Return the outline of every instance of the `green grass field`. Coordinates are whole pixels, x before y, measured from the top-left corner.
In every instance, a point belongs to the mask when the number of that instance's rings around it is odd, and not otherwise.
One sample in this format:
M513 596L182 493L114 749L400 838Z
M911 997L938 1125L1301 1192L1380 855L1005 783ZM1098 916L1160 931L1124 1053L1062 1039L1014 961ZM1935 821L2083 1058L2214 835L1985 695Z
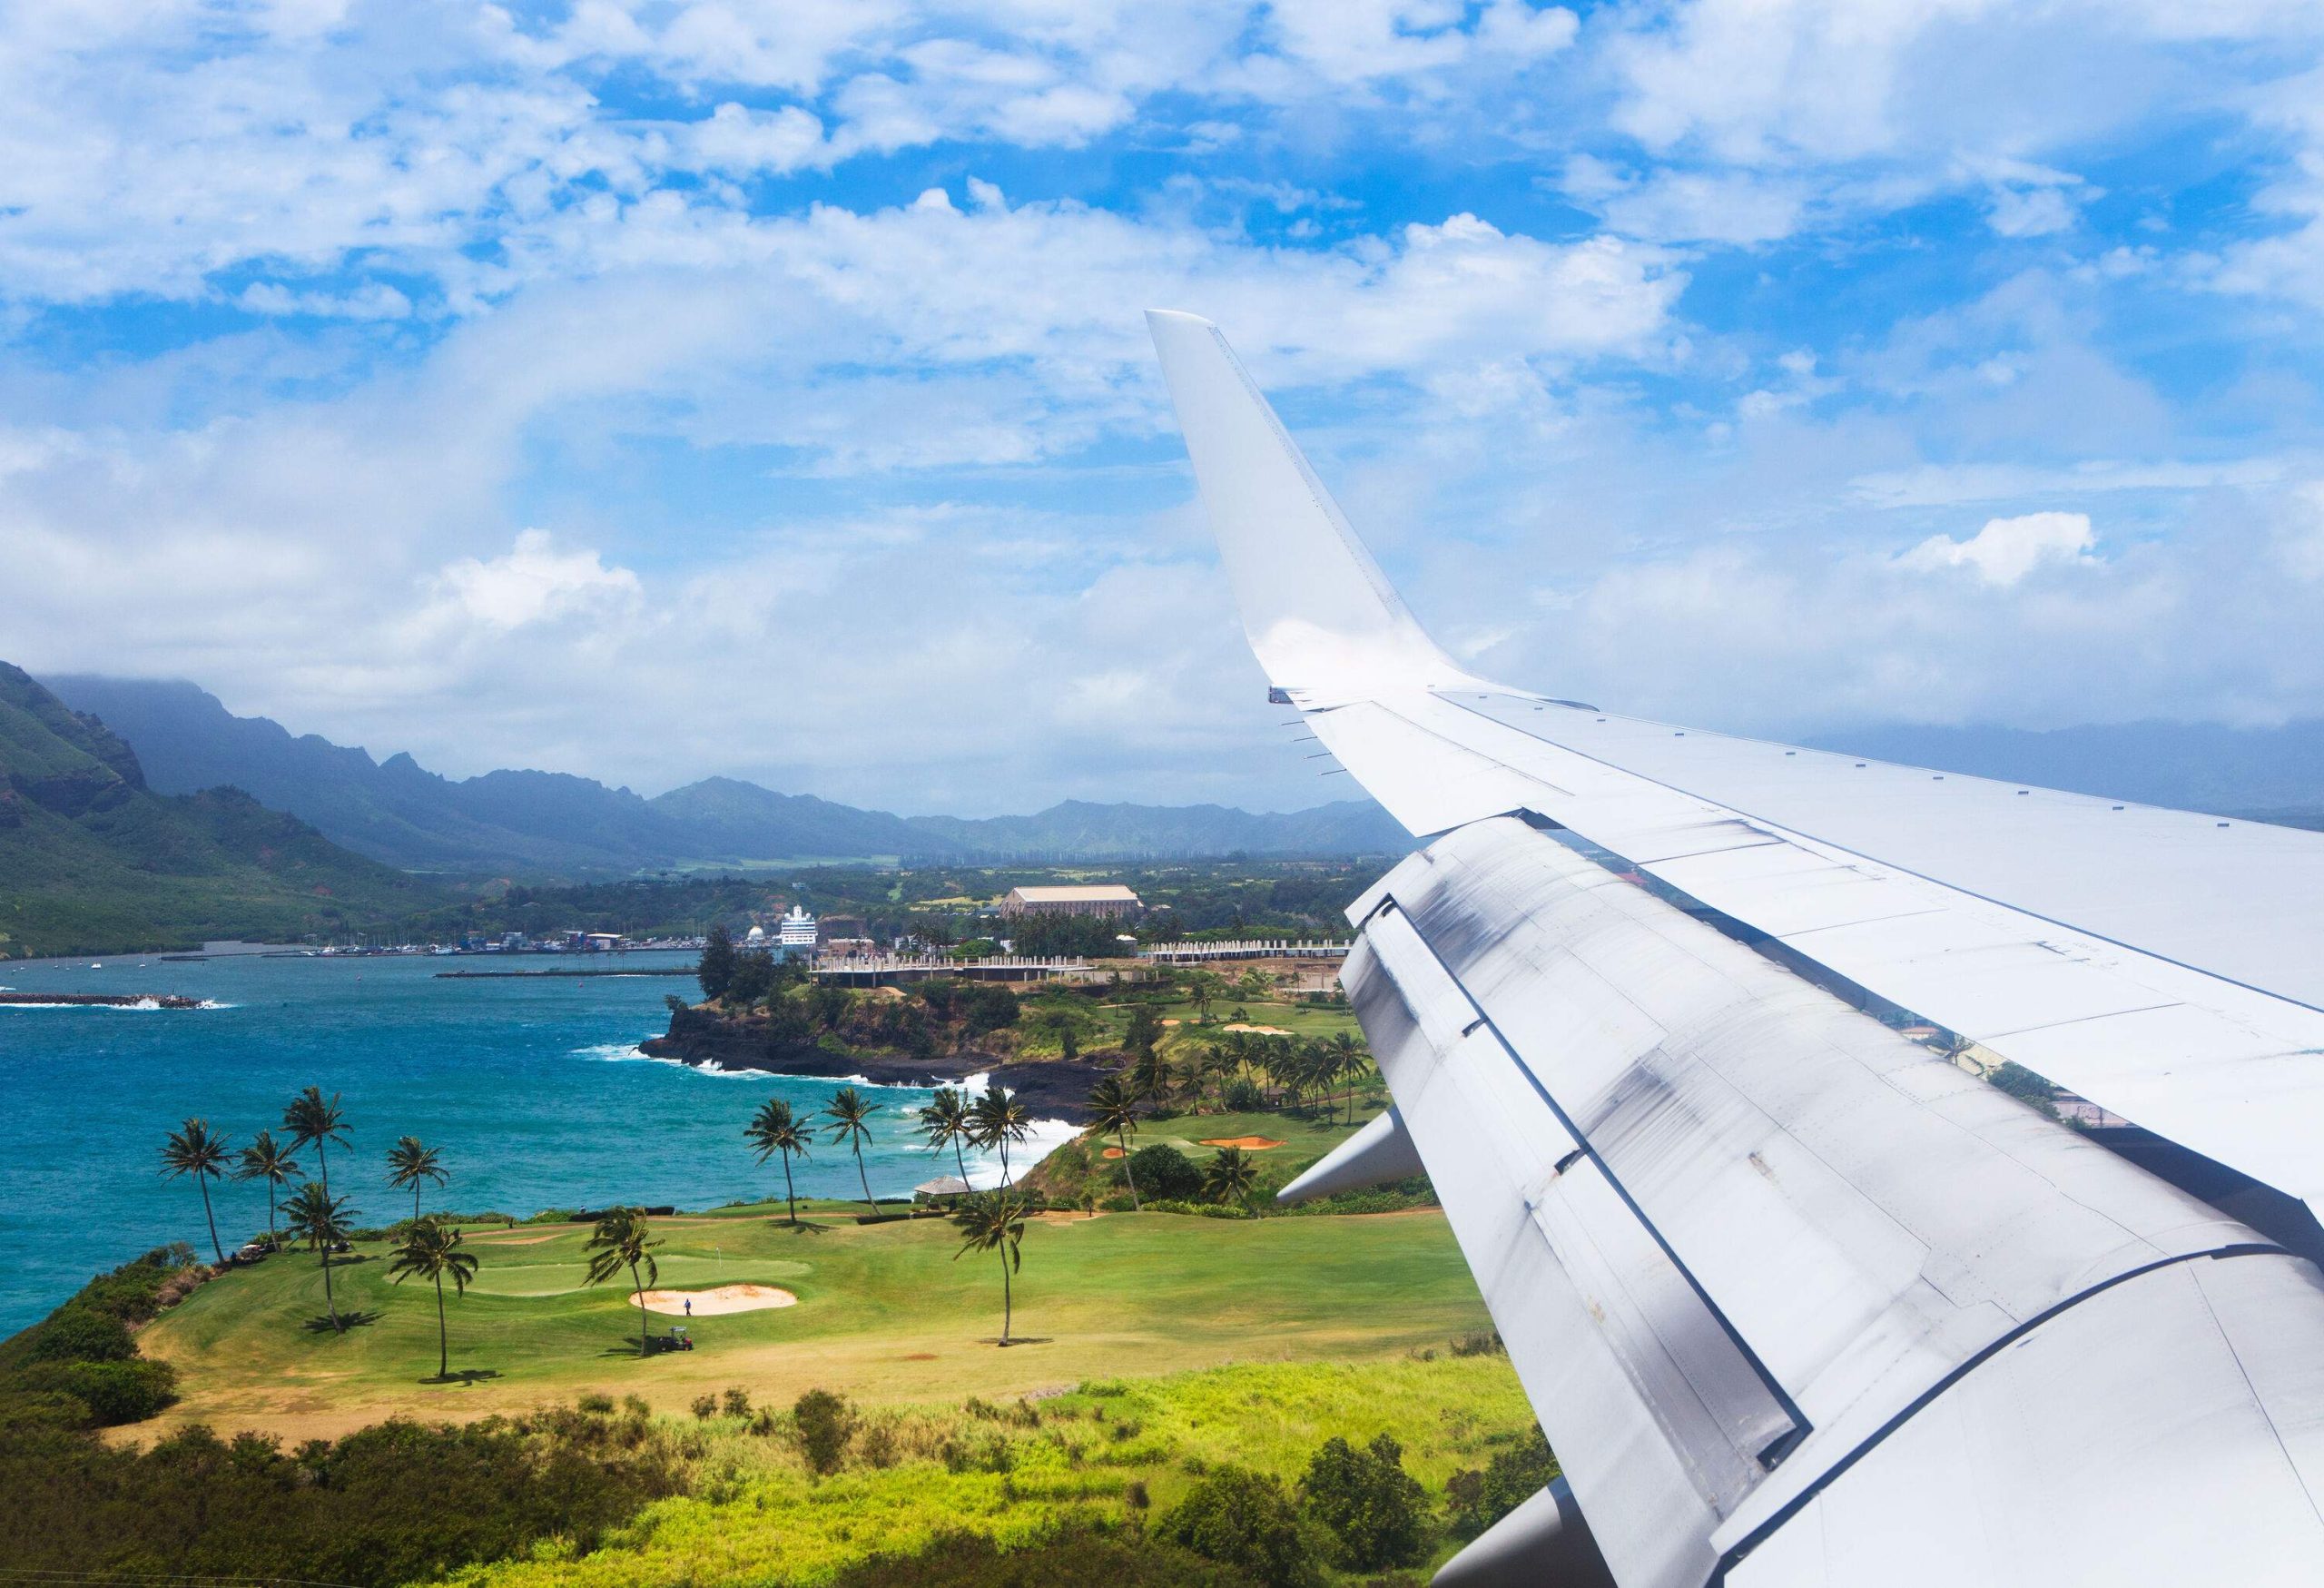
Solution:
M311 1254L287 1253L206 1284L141 1335L142 1350L180 1368L183 1400L144 1433L191 1421L301 1437L336 1434L395 1413L455 1419L521 1408L584 1390L640 1395L660 1411L679 1411L703 1390L737 1383L780 1403L817 1386L874 1403L1013 1396L1069 1386L1087 1378L1169 1373L1226 1363L1380 1358L1433 1346L1490 1324L1442 1216L1433 1209L1372 1217L1221 1220L1171 1215L1047 1215L1029 1230L1016 1290L1015 1333L1028 1343L998 1349L1002 1284L996 1257L956 1257L957 1232L939 1219L858 1227L828 1203L794 1231L764 1208L658 1220L660 1284L673 1289L758 1281L794 1292L798 1306L693 1320L695 1351L636 1357L638 1313L625 1287L585 1287L582 1227L472 1229L469 1245L482 1267L468 1295L449 1304L453 1384L438 1384L433 1292L389 1281L384 1248L368 1243L332 1267L340 1310L367 1319L340 1335L324 1327L323 1276ZM1208 1116L1148 1128L1192 1138L1251 1127L1292 1135L1279 1116ZM1285 1173L1345 1132L1318 1131L1282 1149Z

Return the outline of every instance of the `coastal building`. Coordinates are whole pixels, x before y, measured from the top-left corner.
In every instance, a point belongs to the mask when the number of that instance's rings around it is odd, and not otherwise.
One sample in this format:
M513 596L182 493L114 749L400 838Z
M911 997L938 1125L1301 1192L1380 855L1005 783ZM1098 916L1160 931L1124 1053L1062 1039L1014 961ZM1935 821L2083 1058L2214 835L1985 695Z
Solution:
M777 943L786 955L812 953L818 946L819 937L817 919L801 906L794 904L778 924Z
M1143 908L1140 899L1130 888L1120 884L1023 886L1012 888L1000 902L1000 912L1005 919L1036 915L1082 915L1118 919L1135 914Z
M858 917L825 916L819 922L818 934L820 947L827 953L842 955L867 954L876 951L877 945L870 934L865 919Z

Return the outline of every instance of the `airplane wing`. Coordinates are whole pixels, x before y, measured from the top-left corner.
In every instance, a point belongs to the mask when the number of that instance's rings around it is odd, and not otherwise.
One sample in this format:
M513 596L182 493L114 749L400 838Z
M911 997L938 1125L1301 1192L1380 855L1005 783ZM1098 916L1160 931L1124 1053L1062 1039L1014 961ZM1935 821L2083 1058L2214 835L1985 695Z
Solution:
M1440 651L1387 583L1214 325L1159 312L1147 318L1245 626L1279 701L1413 833L1433 838L1350 909L1363 933L1343 976L1393 1099L1392 1110L1285 1195L1307 1195L1426 1167L1571 1485L1522 1508L1445 1569L1445 1583L1614 1581L1623 1587L2324 1582L2324 1276L2282 1243L1974 1079L1895 1029L1908 1015L1936 1022L2250 1179L2305 1201L2324 1193L2324 836L1675 728L1480 679Z

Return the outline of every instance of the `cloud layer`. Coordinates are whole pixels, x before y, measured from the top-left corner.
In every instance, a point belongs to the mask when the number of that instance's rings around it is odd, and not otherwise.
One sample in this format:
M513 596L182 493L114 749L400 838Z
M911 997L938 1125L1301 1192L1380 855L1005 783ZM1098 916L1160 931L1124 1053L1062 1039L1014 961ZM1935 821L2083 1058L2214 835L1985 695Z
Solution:
M1299 804L1336 792L1273 743L1145 346L1138 309L1187 306L1218 319L1439 636L1483 671L1686 720L1790 733L1870 716L2026 722L2162 715L2261 722L2324 710L2311 636L2324 588L2317 338L2324 301L2324 29L2311 7L1927 0L1682 0L1575 11L1519 0L1229 3L464 5L15 5L0 64L1 655L34 667L191 676L242 709L460 772L532 764L655 788L713 771L910 810L997 811L1071 795Z

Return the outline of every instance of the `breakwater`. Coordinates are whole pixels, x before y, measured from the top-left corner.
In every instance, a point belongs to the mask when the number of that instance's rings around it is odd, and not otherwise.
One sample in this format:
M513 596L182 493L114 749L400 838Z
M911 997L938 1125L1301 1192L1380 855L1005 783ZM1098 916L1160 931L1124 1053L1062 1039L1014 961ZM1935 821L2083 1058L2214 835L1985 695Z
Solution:
M120 994L0 991L0 1005L35 1006L79 1006L191 1010L203 1007L203 1000L175 994L128 993Z

